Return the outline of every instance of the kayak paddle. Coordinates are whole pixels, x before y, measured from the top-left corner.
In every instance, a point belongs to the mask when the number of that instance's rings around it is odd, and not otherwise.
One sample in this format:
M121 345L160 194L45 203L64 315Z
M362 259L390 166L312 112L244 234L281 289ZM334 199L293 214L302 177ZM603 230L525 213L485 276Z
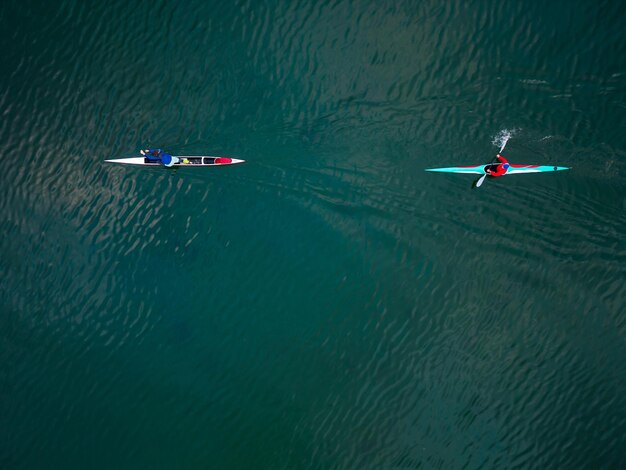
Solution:
M497 158L497 156L501 154L506 145L508 141L508 140L509 139L505 140L500 150L497 155L493 159L489 166L493 165L493 164ZM486 171L485 174L480 177L476 182L475 187L480 187L485 179L487 175Z

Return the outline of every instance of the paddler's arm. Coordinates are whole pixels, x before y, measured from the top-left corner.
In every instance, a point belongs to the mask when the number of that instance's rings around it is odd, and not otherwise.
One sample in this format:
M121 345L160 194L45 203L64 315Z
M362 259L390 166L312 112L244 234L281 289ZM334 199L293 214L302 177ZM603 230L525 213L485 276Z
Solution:
M498 158L502 164L507 163L508 163L508 160L501 155L499 153L497 156L497 160Z

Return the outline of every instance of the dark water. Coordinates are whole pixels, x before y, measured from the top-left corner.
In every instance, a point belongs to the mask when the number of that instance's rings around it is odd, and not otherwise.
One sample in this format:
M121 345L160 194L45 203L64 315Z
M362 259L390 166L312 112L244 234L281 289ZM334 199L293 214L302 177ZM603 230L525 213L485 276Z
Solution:
M1 3L0 141L2 197L0 201L0 467L5 468L617 468L626 466L626 63L625 10L621 1L447 1L48 2L19 0ZM498 149L498 137L512 130L505 154L512 162L569 165L571 172L502 178L471 191L471 176L424 173L423 168L488 162ZM134 155L144 145L160 146L176 154L227 155L248 160L241 166L175 171L110 166L103 159Z

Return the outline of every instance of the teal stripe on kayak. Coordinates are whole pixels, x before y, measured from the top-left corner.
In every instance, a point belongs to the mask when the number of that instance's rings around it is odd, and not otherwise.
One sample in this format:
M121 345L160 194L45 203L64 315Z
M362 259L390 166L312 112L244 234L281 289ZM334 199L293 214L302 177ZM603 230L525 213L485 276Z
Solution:
M510 167L508 171L504 176L514 174L536 173L560 171L570 169L569 167L551 166L547 165L541 166L532 166L530 165L526 167ZM485 173L483 169L487 164L471 167L452 167L428 169L424 171L461 174L477 174L481 175Z

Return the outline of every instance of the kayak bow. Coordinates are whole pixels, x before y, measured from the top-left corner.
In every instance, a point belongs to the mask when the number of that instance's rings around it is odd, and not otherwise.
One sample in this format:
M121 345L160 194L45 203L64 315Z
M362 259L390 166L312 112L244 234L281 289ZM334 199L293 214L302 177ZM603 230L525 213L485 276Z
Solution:
M542 173L566 170L570 169L569 167L542 165L531 165L511 164L504 176L515 174L536 173ZM490 164L480 164L482 165L439 168L427 169L425 171L435 172L467 174L473 174L482 175L486 173L485 169L492 165Z
M173 164L171 168L182 167L198 167L217 166L237 164L246 162L244 160L226 157L204 156L177 156L178 162ZM131 157L129 158L113 159L105 160L105 162L115 163L128 165L151 166L163 166L161 163L150 160L144 157Z

